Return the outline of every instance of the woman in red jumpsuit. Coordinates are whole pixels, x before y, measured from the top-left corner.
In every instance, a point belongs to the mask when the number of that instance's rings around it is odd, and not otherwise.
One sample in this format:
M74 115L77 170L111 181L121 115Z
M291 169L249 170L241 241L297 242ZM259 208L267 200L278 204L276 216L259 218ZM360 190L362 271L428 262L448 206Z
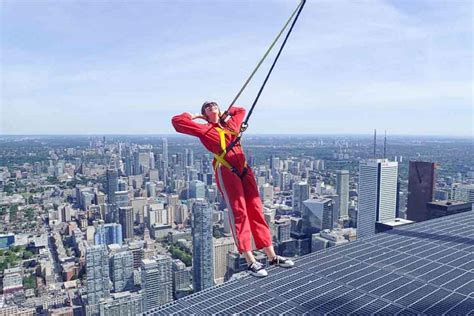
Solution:
M205 148L214 154L213 166L218 187L226 202L229 213L230 225L238 251L243 254L247 262L249 272L256 276L262 277L267 275L267 271L253 256L251 246L251 233L254 239L256 248L264 250L269 259L269 264L284 267L291 267L295 264L289 259L276 255L273 248L271 235L269 227L265 220L262 206L255 178L251 168L247 165L245 155L239 143L232 148L230 152L224 154L227 146L236 137L245 116L245 108L232 107L228 114L230 118L225 123L221 122L221 113L216 102L205 102L201 109L201 114L183 113L172 118L172 123L177 132L198 137ZM204 124L195 123L194 119L202 119L208 122Z

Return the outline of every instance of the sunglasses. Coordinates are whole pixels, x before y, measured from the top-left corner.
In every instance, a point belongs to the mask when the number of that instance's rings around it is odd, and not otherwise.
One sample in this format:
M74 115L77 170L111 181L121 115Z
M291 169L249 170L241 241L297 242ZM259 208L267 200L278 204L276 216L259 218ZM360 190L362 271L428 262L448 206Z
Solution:
M208 104L203 108L207 110L208 109L212 108L213 106L217 106L217 104L215 103L210 103Z

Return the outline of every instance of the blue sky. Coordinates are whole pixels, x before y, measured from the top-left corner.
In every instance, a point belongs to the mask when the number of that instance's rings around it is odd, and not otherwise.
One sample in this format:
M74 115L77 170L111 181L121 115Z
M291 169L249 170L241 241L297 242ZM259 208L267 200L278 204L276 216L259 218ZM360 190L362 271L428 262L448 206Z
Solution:
M1 109L0 134L151 134L174 133L170 121L173 115L186 111L197 112L204 100L214 99L226 108L299 1L206 1L95 1L1 0ZM369 134L376 128L394 134L452 135L473 136L473 2L468 0L332 1L309 0L254 112L247 133ZM272 57L263 66L237 103L244 106L251 104L271 62Z

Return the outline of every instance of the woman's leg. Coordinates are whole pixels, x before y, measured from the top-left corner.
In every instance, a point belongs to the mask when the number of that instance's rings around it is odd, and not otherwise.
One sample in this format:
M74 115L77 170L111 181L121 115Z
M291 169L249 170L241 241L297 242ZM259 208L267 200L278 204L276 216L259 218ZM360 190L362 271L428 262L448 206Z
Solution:
M243 253L247 260L251 260L248 264L255 260L251 252L251 233L248 215L247 217L246 203L241 179L231 171L225 167L217 167L216 175L216 179L219 188L226 202L227 207L229 211L229 218L231 230L239 253Z
M249 166L247 173L243 179L243 189L244 191L248 217L250 226L255 243L256 249L264 249L269 248L273 249L270 229L264 217L263 208L255 178L251 169Z
M247 265L250 265L257 260L255 258L253 255L252 251L247 251L249 252L245 252L241 253L243 254L246 261Z

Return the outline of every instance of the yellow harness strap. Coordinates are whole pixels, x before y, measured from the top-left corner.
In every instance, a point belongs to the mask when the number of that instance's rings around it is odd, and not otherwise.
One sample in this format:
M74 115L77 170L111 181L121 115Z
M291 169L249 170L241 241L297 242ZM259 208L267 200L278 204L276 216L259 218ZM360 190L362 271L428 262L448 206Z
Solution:
M217 162L215 165L214 169L216 170L218 167L220 163L229 169L232 170L233 168L224 158L226 154L226 143L225 134L229 134L235 136L239 135L238 134L238 133L220 128L221 127L216 127L217 132L219 133L220 141L222 152L220 155L214 154L214 157Z

